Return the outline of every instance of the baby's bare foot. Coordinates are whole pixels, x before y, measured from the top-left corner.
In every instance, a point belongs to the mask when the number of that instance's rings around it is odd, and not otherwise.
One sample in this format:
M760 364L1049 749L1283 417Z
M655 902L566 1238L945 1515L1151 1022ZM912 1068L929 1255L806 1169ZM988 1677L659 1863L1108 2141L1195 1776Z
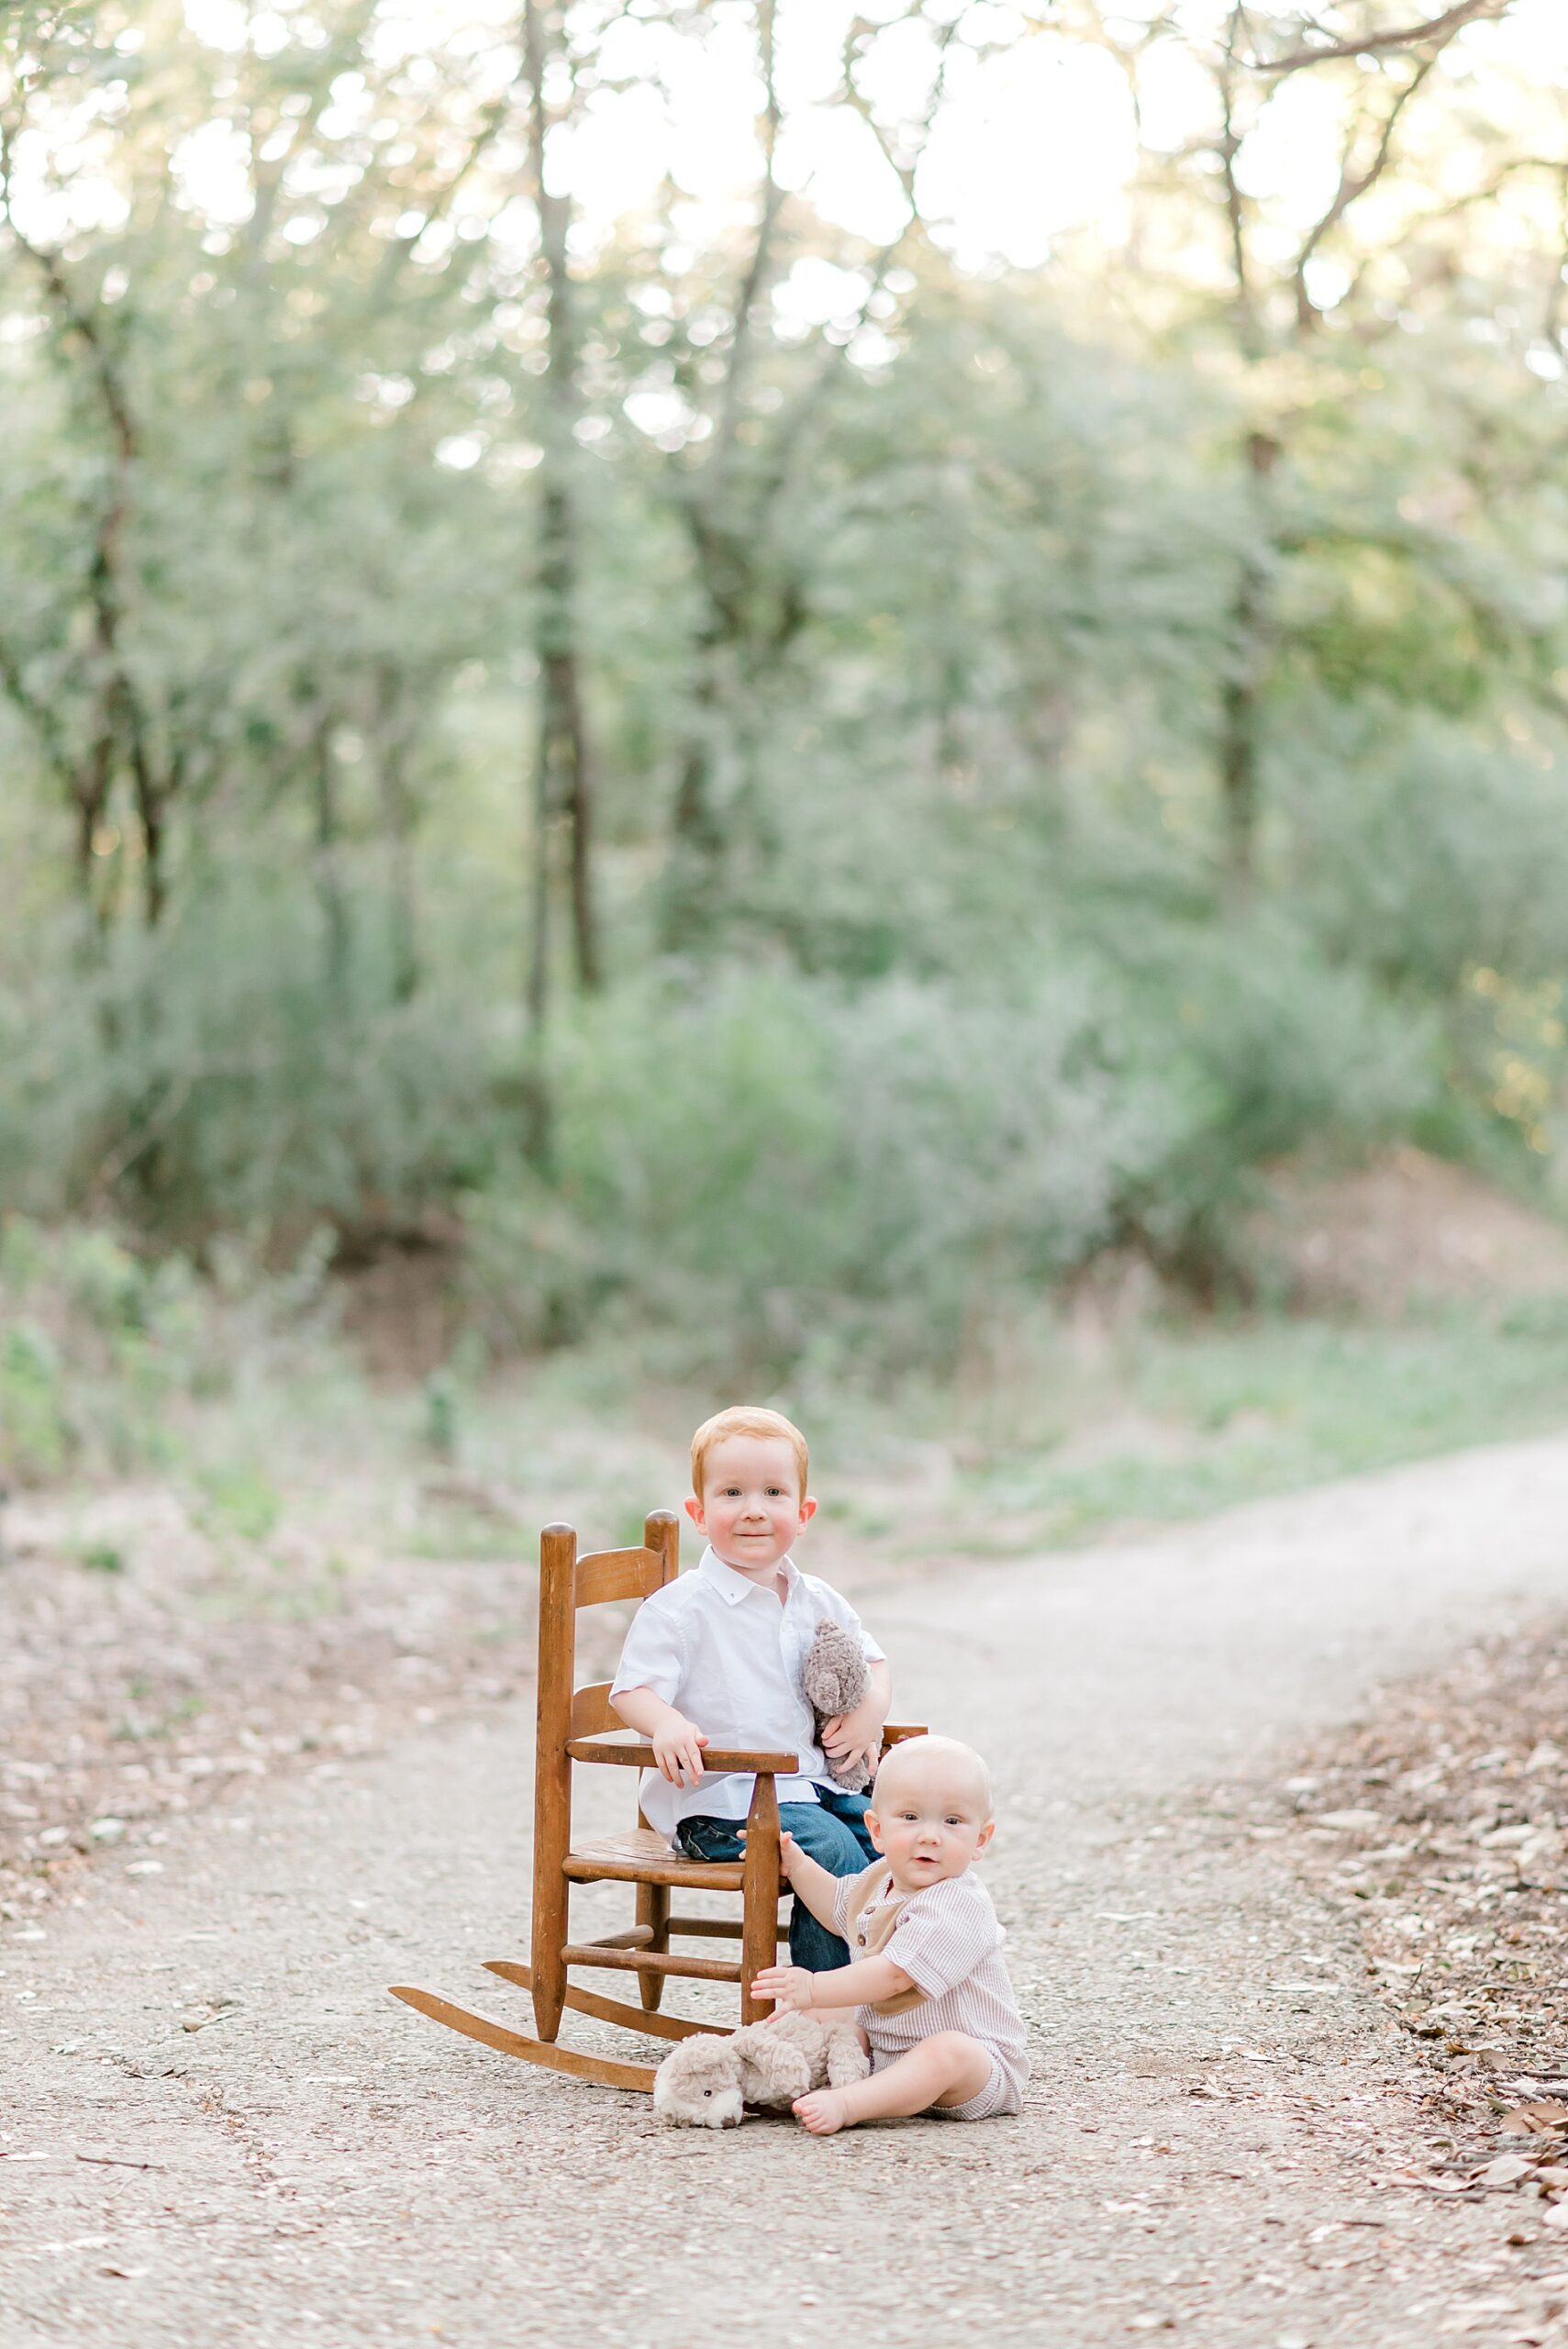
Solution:
M814 2092L795 2100L793 2106L794 2112L807 2131L814 2134L828 2135L854 2123L848 2110L846 2098L841 2091L829 2088Z

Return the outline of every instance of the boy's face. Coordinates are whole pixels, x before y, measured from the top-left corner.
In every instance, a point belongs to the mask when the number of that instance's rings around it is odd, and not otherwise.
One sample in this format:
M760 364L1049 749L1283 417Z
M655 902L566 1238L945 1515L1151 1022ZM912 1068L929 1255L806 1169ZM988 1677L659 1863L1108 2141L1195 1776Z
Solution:
M800 1493L794 1448L785 1439L736 1434L723 1439L710 1450L704 1466L704 1491L685 1501L686 1512L723 1562L742 1574L771 1575L816 1510L816 1500Z
M877 1787L876 1809L867 1812L865 1824L878 1850L888 1859L896 1888L906 1893L962 1874L993 1837L994 1823L982 1788L949 1765L934 1762L907 1765L895 1772L885 1772L887 1788Z

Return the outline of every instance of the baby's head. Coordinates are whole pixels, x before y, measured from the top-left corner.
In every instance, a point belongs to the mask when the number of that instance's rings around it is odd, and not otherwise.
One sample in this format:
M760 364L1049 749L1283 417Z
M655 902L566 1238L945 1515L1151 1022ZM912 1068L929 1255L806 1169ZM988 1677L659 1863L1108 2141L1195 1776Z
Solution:
M948 1737L927 1735L895 1743L883 1758L873 1787L866 1825L876 1845L889 1862L896 1889L906 1893L962 1874L991 1840L995 1828L990 1775L983 1759L972 1747Z
M686 1512L725 1563L743 1573L772 1573L815 1512L817 1503L807 1494L808 1455L805 1437L784 1416L762 1407L740 1406L721 1410L698 1428L692 1442L692 1495L685 1503Z

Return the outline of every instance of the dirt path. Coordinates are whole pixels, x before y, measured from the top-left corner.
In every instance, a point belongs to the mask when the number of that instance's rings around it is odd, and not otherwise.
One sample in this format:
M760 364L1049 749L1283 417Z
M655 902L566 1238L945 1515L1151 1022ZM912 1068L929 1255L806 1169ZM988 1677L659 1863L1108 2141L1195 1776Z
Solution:
M524 1938L529 1721L518 1706L173 1823L156 1862L108 1856L74 1905L0 1933L0 2329L8 2346L292 2344L594 2343L653 2349L707 2339L773 2349L854 2318L883 2343L937 2344L954 2333L1077 2349L1149 2331L1227 2349L1549 2340L1568 2286L1568 2237L1520 2223L1518 2204L1454 2204L1389 2180L1421 2154L1402 2052L1343 1932L1212 1790L1288 1769L1294 1738L1355 1710L1377 1678L1429 1667L1471 1631L1560 1602L1568 1542L1568 1441L1472 1454L1229 1516L1137 1545L867 1586L861 1597L899 1666L899 1708L974 1738L996 1762L1002 1820L991 1876L1035 2040L1036 2087L1022 2121L973 2128L911 2121L816 2143L784 2121L722 2136L656 2131L645 2104L530 2071L448 2036L384 1997L387 1981L417 1980L528 2027L527 2003L477 1969Z

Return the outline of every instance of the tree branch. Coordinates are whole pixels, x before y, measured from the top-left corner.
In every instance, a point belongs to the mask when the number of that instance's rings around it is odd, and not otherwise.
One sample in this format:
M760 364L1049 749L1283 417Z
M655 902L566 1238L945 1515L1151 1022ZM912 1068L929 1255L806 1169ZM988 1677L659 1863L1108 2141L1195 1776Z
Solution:
M1225 61L1218 77L1221 109L1221 139L1216 150L1223 181L1238 310L1242 322L1244 344L1254 347L1258 339L1256 308L1247 260L1243 200L1234 164L1243 140L1235 128L1232 70L1235 61L1235 40L1245 16L1240 4L1233 9L1226 43Z
M1388 109L1374 153L1365 169L1358 173L1351 169L1349 158L1356 141L1352 133L1333 199L1303 243L1293 273L1298 325L1310 328L1322 316L1307 292L1305 274L1323 239L1343 219L1351 207L1380 178L1390 162L1394 135L1401 115L1435 66L1439 53L1437 50L1420 61Z
M883 129L867 111L846 66L845 85L851 102L863 116L905 190L909 207L908 217L872 261L866 289L851 330L840 341L830 343L814 375L780 425L772 468L759 502L759 516L766 511L785 483L794 449L860 329L867 323L873 304L918 219L914 198L916 176L945 90L949 56L960 19L940 28L937 67L928 100L917 125L918 143L913 154L902 164L895 160Z
M1508 12L1514 0L1458 0L1458 4L1425 21L1353 39L1299 50L1276 60L1251 60L1251 70L1275 77L1331 61L1417 48L1430 42L1445 43L1471 22L1497 20Z
M19 655L6 639L0 636L0 685L37 735L50 770L71 797L76 797L77 771L57 713L50 700L35 694L28 684Z
M120 640L124 616L123 540L131 505L131 474L139 454L139 435L117 361L95 309L79 300L58 251L37 245L18 225L10 203L10 147L8 131L0 127L0 200L12 237L40 273L64 340L81 348L109 430L112 447L110 487L95 522L88 575L98 669L94 696L96 706L93 747L85 768L74 771L73 789L84 841L108 797L116 743L123 739L144 839L146 906L150 922L156 923L163 908L164 885L161 854L166 808L173 790L172 770L155 771L149 750L149 721Z
M762 126L764 165L762 209L751 258L737 297L734 326L720 396L713 459L703 470L712 497L720 495L735 444L744 377L753 339L753 317L771 256L772 240L783 207L784 195L775 176L775 156L781 117L775 77L775 0L758 0L758 39L765 95Z

